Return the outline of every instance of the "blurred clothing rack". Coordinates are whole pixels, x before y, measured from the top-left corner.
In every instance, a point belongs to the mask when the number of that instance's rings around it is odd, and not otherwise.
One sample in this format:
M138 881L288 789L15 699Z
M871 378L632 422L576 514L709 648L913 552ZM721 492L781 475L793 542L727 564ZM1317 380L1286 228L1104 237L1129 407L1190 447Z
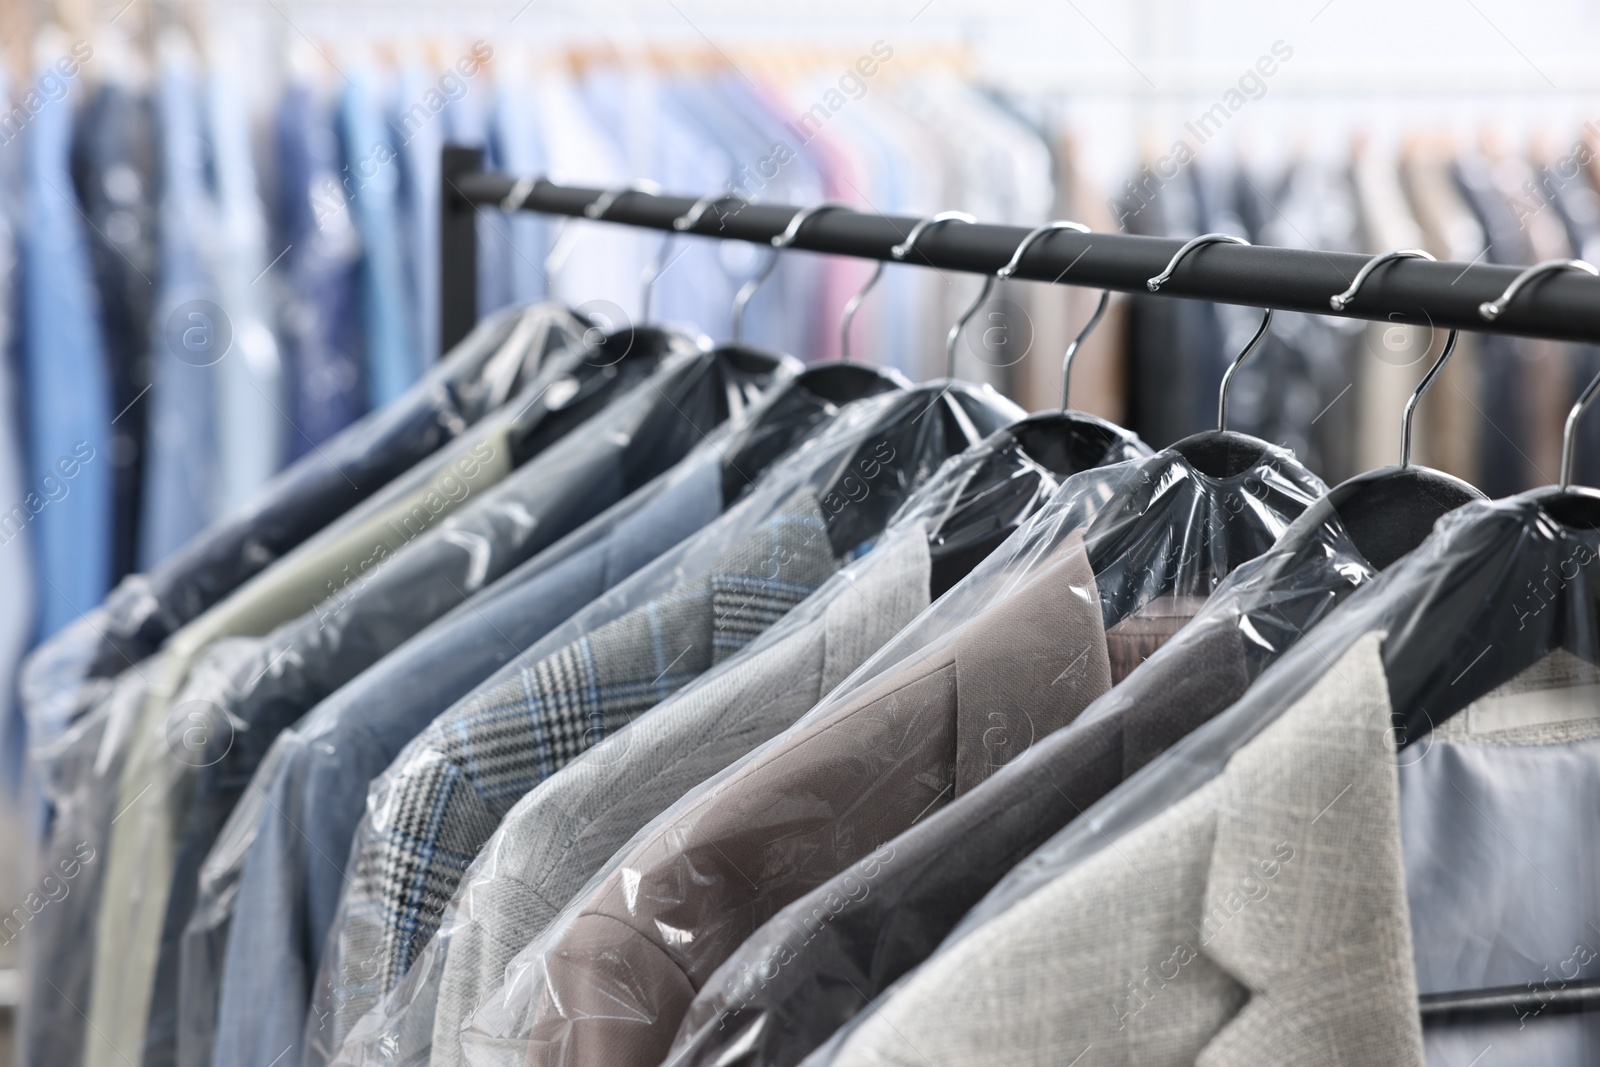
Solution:
M1261 308L1590 343L1600 342L1600 302L1593 299L1593 279L1567 273L1544 277L1493 323L1479 316L1479 304L1497 299L1522 270L1520 266L1405 259L1382 267L1364 286L1355 306L1334 312L1329 297L1346 289L1370 255L1275 247L1214 244L1188 255L1159 294ZM442 158L441 263L441 344L444 351L470 332L477 315L476 209L501 207L517 183L515 177L483 171L481 149L445 146ZM1182 240L1099 232L1085 234L1063 231L1038 242L1023 258L1015 278L1147 294L1146 281L1164 270ZM823 253L887 261L918 219L834 210L807 221L791 247ZM907 261L940 269L991 275L1007 262L1028 231L1025 227L978 224L940 227L928 233ZM722 211L707 211L689 233L765 244L783 232L799 207L758 203L740 204L731 195ZM696 198L631 192L612 203L603 221L672 232L674 221L693 207ZM521 210L580 217L605 191L538 181L521 201Z

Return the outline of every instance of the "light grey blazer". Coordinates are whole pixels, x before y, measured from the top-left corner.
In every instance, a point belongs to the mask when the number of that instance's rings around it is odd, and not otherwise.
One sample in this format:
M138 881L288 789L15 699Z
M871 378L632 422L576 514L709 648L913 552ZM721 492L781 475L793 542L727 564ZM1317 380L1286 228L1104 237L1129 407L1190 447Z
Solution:
M836 1047L835 1065L1014 1065L1259 1067L1264 1064L1315 1067L1421 1067L1423 1055L1399 824L1397 773L1385 729L1389 722L1388 687L1379 651L1381 635L1361 637L1292 708L1231 757L1219 776L936 953Z

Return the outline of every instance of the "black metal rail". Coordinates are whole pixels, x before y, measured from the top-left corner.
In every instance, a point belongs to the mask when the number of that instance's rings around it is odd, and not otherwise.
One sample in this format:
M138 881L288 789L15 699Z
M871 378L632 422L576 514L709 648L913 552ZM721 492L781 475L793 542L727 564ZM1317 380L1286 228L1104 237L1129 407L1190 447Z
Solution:
M1410 259L1379 267L1350 308L1334 312L1328 300L1348 286L1369 255L1219 243L1195 250L1186 257L1159 295L1326 315L1583 342L1600 342L1600 279L1574 272L1555 273L1532 284L1492 323L1479 316L1478 305L1499 297L1520 267ZM480 151L447 146L443 157L441 339L446 349L469 331L476 319L475 210L481 206L500 207L516 186L515 177L483 172ZM1147 280L1162 271L1183 241L1112 233L1081 234L1063 230L1042 237L1024 256L1015 277L1144 294ZM892 260L891 247L905 239L917 218L831 210L808 220L793 243L793 248L877 260ZM1005 264L1029 230L1023 227L978 224L943 226L928 232L905 262L989 275ZM730 201L704 214L690 233L764 244L783 232L798 207ZM617 199L605 214L608 222L667 231L696 201L691 197L630 193ZM604 191L539 182L521 199L522 209L579 217Z

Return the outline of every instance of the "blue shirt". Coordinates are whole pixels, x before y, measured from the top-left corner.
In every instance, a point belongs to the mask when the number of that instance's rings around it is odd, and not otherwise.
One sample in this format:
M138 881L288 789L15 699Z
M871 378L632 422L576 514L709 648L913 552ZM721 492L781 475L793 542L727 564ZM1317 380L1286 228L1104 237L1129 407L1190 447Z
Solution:
M217 367L232 347L232 325L218 303L208 256L217 239L204 170L199 88L193 71L180 60L169 62L161 72L159 95L162 172L159 237L160 293L151 330L151 387L145 475L139 543L140 567L148 571L198 534L217 513Z
M47 637L98 603L110 584L112 473L108 444L114 412L108 409L110 389L88 257L69 164L74 102L83 78L64 79L53 68L43 74L35 91L43 104L25 129L29 142L27 181L30 225L24 240L23 283L26 438L25 496L3 503L9 510L0 516L6 536L25 526L35 548L40 588L39 637Z
M372 72L358 69L341 102L340 122L347 165L344 178L353 191L353 208L362 243L361 304L366 336L368 401L374 409L400 397L421 372L414 339L413 306L401 251L403 238L400 193L400 161L390 145L390 132L383 120Z
M290 453L298 458L358 418L366 408L364 326L361 315L359 276L361 248L346 193L340 182L339 149L328 109L304 86L292 86L283 96L278 114L276 144L279 167L278 245L286 250L282 262L287 276L288 304L284 317L290 377Z

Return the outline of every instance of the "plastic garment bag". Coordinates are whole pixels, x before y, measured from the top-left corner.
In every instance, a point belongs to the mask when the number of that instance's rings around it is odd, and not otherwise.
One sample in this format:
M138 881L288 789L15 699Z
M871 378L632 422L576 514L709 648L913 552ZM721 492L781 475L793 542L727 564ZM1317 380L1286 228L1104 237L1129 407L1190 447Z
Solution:
M142 708L147 691L146 677L134 666L113 679L95 678L83 683L92 698L90 710L75 721L60 738L32 753L38 767L50 773L40 781L55 810L49 838L40 844L40 869L61 881L66 891L29 922L24 939L25 978L18 1037L19 1061L28 1064L76 1064L82 1060L85 1025L80 1008L89 1001L94 927L100 900L107 828L116 815L117 786L128 748L126 741Z
M567 343L576 340L578 322L562 310L544 305L508 311L481 325L400 404L345 431L322 448L324 459L302 461L281 474L249 509L221 523L150 575L131 575L98 607L36 652L25 669L23 691L35 744L30 755L48 803L75 805L72 829L48 830L42 853L68 855L80 844L96 849L97 860L84 866L72 896L60 906L63 922L46 924L35 940L39 958L27 999L40 1008L27 1014L52 1032L38 1039L81 1047L89 970L51 940L54 930L93 930L109 861L110 822L118 809L121 774L137 722L105 732L111 679L100 676L126 663L147 699L151 682L169 673L166 657L146 653L256 571L306 562L325 543L387 506L389 500L441 480L471 450L458 447L492 420L509 424L516 412L499 410L509 396L530 395L567 377ZM85 724L52 743L49 739L70 721ZM68 768L94 767L85 777ZM59 1013L41 1005L62 1005Z
M1303 514L1267 553L1234 570L1189 623L1127 679L1091 704L1075 722L1040 740L986 782L890 842L893 859L860 861L790 905L744 942L699 991L677 1035L670 1064L725 1063L739 1051L776 1067L797 1064L935 948L961 917L1021 859L1163 749L1233 703L1260 672L1349 594L1372 579L1373 571L1352 547L1335 519L1318 521L1313 509Z
M975 515L983 531L1030 515L1054 494L1055 473L1028 453L1018 439L1040 437L1026 420L996 433L949 461L905 503L873 550L838 573L749 646L651 710L619 736L582 754L512 807L467 873L433 938L397 988L355 1027L336 1062L395 1063L428 1057L439 1067L461 1063L459 1026L483 990L497 985L507 963L628 837L685 791L789 726L928 604L933 580L933 544L954 515Z
M1093 1042L1097 1055L1116 1057L1159 1030L1168 1054L1154 1062L1316 1058L1316 1051L1347 1064L1422 1063L1417 994L1572 979L1595 974L1587 911L1596 888L1592 833L1572 820L1592 803L1597 643L1594 560L1600 553L1600 529L1565 521L1533 493L1503 501L1468 504L1440 520L1431 538L1347 601L1268 670L1241 700L1146 767L1022 863L957 927L939 950L844 1041L835 1063L913 1062L892 1028L940 1050L939 1063L1052 1062ZM1510 1062L1581 1062L1594 1037L1588 1017L1521 1018L1507 1010L1490 1031L1473 1033L1473 1056L1509 1046ZM1000 974L1049 990L1048 1002L1026 994L1007 1007L1032 1040L1029 1050L971 1007ZM1468 1042L1449 1047L1449 1025L1426 1030L1430 1062L1446 1062Z
M535 527L527 537L541 537L537 524L560 521L564 503L582 495L588 478L626 481L629 453L617 443L642 436L641 447L652 445L663 428L685 420L664 396L641 381L664 359L663 373L701 365L692 342L680 336L648 337L638 351L613 360L609 342L555 356L565 372L556 382L529 384L520 398L497 411L442 450L173 635L164 647L159 669L148 672L149 690L120 784L117 808L129 812L110 832L104 876L114 888L102 896L89 1015L91 1063L108 1062L125 1048L143 1048L162 933L193 789L226 779L232 763L259 759L261 730L248 732L225 711L227 690L238 683L222 637L266 632L277 623L310 611L321 630L378 576L406 570L390 565L414 543L438 544L432 530L458 509L492 508L500 493L514 494L518 479L493 489L515 466L583 422L583 411L637 387L646 400L595 424L594 442L573 441L558 449L568 476L552 484L543 508L512 499L491 526L512 542L521 522ZM709 425L725 384L718 380L697 415ZM182 892L193 893L192 866ZM422 581L418 591L440 596ZM202 816L212 810L202 793ZM264 664L257 682L271 678Z
M174 1062L179 940L194 903L198 871L222 824L276 735L334 690L448 610L661 473L696 446L706 433L755 399L764 388L798 368L793 361L775 358L726 361L713 354L684 351L651 376L652 358L633 374L645 379L617 399L478 498L391 554L376 555L369 566L347 569L320 605L264 637L224 639L207 650L193 677L215 684L186 686L179 700L192 713L202 700L207 721L231 723L231 746L198 768L181 839L165 921L144 1059L151 1067ZM563 410L542 400L541 422L559 420ZM531 431L536 404L522 418Z
M882 530L890 514L953 453L1022 413L994 392L957 383L937 383L851 405L835 424L774 469L754 491L718 521L573 617L432 724L371 787L366 820L352 846L348 885L327 947L306 1034L306 1062L327 1062L354 1022L399 980L429 938L468 861L517 799L584 749L734 653L792 608ZM416 877L396 878L400 862Z
M433 718L576 610L709 522L781 453L831 423L848 399L898 388L890 379L862 367L842 375L814 367L772 389L748 414L710 434L680 463L441 618L331 695L291 729L279 735L200 871L198 901L183 940L179 995L179 1063L211 1065L221 990L227 989L221 1023L229 1031L221 1063L238 1049L281 1048L300 1039L316 959L337 901L349 842L365 808L366 787Z
M34 736L51 738L85 708L77 687L87 678L113 676L151 654L171 634L292 548L407 471L484 416L536 373L547 354L579 337L583 324L553 304L511 309L486 319L396 403L360 420L273 478L249 505L218 522L149 573L128 576L98 605L33 652L22 673L21 693ZM539 325L531 336L516 326L529 318ZM504 346L515 334L523 350L509 352Z
M1204 475L1172 452L1076 475L1064 482L1055 500L791 729L683 796L618 852L550 927L507 966L505 984L473 1015L461 1038L469 1063L655 1064L665 1056L694 993L754 929L780 909L857 861L887 862L893 837L946 803L967 794L1031 744L1070 721L1160 643L1192 611L1171 594L1206 590L1227 571L1229 538L1279 533L1323 488L1284 451L1268 448L1255 463L1223 480ZM1164 563L1138 572L1106 560L1119 597L1141 606L1107 628L1106 594L1090 561L1115 536L1127 552Z
M932 950L966 910L1017 861L1164 747L1233 702L1256 675L1346 594L1370 579L1371 570L1347 542L1335 521L1312 524L1303 515L1267 554L1235 570L1189 624L1118 686L1092 704L1075 722L1042 740L984 784L891 842L894 862L861 861L789 906L747 940L700 990L676 1040L673 1063L713 1063L736 1047L759 1052L764 1063L795 1064L884 988Z

